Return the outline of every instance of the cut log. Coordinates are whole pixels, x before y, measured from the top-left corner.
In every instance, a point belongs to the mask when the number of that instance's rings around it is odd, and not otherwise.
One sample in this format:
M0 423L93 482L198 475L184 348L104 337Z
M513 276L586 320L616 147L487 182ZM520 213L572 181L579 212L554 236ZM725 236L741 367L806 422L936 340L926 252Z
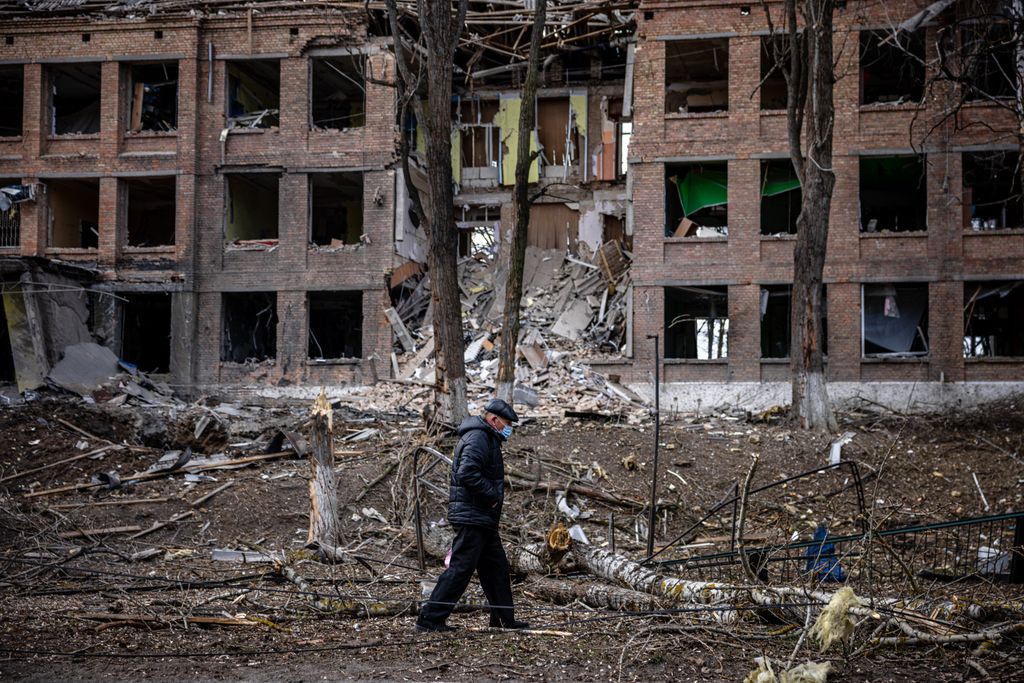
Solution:
M663 608L661 601L654 596L627 589L594 582L577 582L543 578L531 583L524 592L556 604L565 605L578 601L593 608L640 612L656 611Z
M335 548L339 540L338 520L337 487L334 472L333 443L333 416L331 407L323 389L310 410L312 419L310 460L311 472L309 483L310 511L307 545Z

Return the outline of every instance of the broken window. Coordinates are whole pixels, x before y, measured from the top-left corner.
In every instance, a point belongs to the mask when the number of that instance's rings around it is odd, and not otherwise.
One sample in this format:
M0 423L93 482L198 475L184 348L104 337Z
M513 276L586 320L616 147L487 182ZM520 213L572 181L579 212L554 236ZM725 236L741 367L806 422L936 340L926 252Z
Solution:
M126 189L127 196L126 217L126 230L127 246L134 247L168 246L175 244L175 221L176 177L144 177L123 179Z
M279 126L280 88L280 64L278 60L233 60L227 62L227 114L229 127L256 128L270 128Z
M964 357L1024 357L1024 285L1024 281L1005 281L1001 282L964 282Z
M308 358L316 360L349 359L361 358L362 353L362 291L323 291L308 293L309 321Z
M22 185L19 178L0 178L0 248L16 248L20 246L20 222L21 210L18 204L34 196L31 186Z
M905 284L862 285L862 352L864 357L914 356L924 356L928 354L928 286L924 283Z
M276 358L276 328L278 323L276 292L244 292L242 293L223 293L222 298L223 313L222 324L223 331L221 361L234 363L257 362Z
M925 163L924 156L861 157L859 171L861 232L891 231L895 232L922 231L927 229L927 197Z
M48 80L50 88L50 132L54 135L81 134L94 134L100 132L101 65L97 63L76 63L50 66L48 70Z
M1001 98L1010 98L1016 95L1021 77L1016 66L1015 52L1019 49L1018 40L1011 25L1006 22L995 21L979 23L964 27L962 31L962 71L965 81L965 98L970 101L982 101Z
M312 124L313 128L334 129L338 130L365 126L365 57L361 55L315 58L311 60L311 108Z
M460 132L461 162L464 181L467 177L467 169L494 169L493 177L497 179L497 167L501 158L500 127L493 124L499 108L498 100L483 100L475 97L460 101L456 112Z
M0 137L22 135L23 125L24 83L23 67L19 65L12 65L8 66L0 66Z
M671 41L666 43L665 86L665 113L684 113L728 111L728 86L729 42L727 38Z
M228 242L233 243L277 241L278 235L279 174L273 173L225 173L225 236Z
M569 97L537 98L537 130L543 164L547 166L573 166L578 163L580 146L578 124L585 121L576 122L577 112L573 111Z
M791 349L791 313L792 285L762 285L760 292L761 348L761 358L789 358ZM822 313L820 346L823 354L827 354L827 293L823 285L822 298Z
M500 206L462 206L461 219L456 222L459 239L459 257L483 255L491 257L497 252L498 232L500 228Z
M1022 196L1020 154L1015 151L990 151L963 154L963 211L964 227L969 226L975 230L1020 227L1024 226L1024 200Z
M786 59L788 55L784 51L789 42L781 36L761 36L760 110L784 110L787 105L787 86L782 70L776 67L776 59L773 53L773 42L776 52L780 53L782 59Z
M761 161L761 210L760 219L762 235L789 234L796 234L796 222L801 209L802 194L799 180L789 159L775 159Z
M925 79L924 54L924 31L893 33L889 31L861 31L860 36L860 86L861 104L890 103L897 104L922 101Z
M310 173L311 216L311 237L312 243L319 246L336 247L346 244L358 244L363 233L363 175L358 172L338 172L334 173Z
M94 178L86 179L70 179L50 180L46 182L50 246L57 248L98 248L99 198L99 179Z
M728 186L727 163L720 163L670 164L665 166L666 180L665 208L666 214L665 237L715 237L728 235Z
M178 89L178 62L166 62L134 64L129 66L129 90L131 98L129 107L127 129L132 132L149 131L174 131L177 127Z
M727 357L728 315L728 299L727 288L723 286L703 287L665 287L665 359L722 359Z
M121 344L120 357L146 373L170 373L171 305L171 293L122 293L121 316Z

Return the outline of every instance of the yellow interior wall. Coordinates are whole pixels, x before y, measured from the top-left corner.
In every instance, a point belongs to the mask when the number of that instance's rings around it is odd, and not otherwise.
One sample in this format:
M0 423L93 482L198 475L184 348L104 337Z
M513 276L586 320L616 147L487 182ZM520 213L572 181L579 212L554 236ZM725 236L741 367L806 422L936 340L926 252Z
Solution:
M261 191L255 186L240 178L229 177L226 190L226 203L225 236L228 241L260 239L276 239L278 235L278 198L276 194Z
M81 220L90 221L98 225L99 196L98 183L93 190L83 185L52 187L48 195L51 219L51 246L61 248L77 248L81 246Z
M502 167L502 185L514 185L515 179L515 169L517 161L518 137L518 130L522 101L520 97L502 97L499 104L499 109L494 118L494 124L500 127L500 139L503 146ZM538 162L535 158L529 169L528 182L537 182L539 178ZM536 131L531 135L530 148L531 153L535 152L539 146Z

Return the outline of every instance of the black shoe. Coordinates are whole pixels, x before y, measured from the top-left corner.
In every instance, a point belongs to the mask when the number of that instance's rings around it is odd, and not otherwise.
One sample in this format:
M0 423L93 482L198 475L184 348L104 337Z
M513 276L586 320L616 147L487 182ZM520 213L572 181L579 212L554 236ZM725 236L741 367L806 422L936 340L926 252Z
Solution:
M435 624L417 621L414 628L416 632L450 632L455 631L458 629L445 623Z
M502 623L499 621L491 619L490 626L493 628L498 628L512 630L522 630L530 628L530 624L527 622L515 620L509 623Z

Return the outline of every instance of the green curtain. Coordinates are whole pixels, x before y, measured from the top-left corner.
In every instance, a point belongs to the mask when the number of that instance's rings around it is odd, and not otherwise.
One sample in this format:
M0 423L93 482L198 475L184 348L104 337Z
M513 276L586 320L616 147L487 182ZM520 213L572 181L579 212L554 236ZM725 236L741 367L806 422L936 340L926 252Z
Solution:
M688 216L704 208L726 204L728 200L727 193L727 173L723 171L716 171L691 169L681 181L677 176L675 180L682 205L684 214Z
M762 185L761 196L767 197L776 195L791 191L800 187L800 181L790 169L782 169L774 167L769 167L762 181Z
M680 180L678 176L673 177L683 209L684 215L689 216L703 208L728 204L728 190L727 175L726 171L692 169ZM761 195L767 197L791 191L800 187L800 182L788 170L769 168L763 181Z

